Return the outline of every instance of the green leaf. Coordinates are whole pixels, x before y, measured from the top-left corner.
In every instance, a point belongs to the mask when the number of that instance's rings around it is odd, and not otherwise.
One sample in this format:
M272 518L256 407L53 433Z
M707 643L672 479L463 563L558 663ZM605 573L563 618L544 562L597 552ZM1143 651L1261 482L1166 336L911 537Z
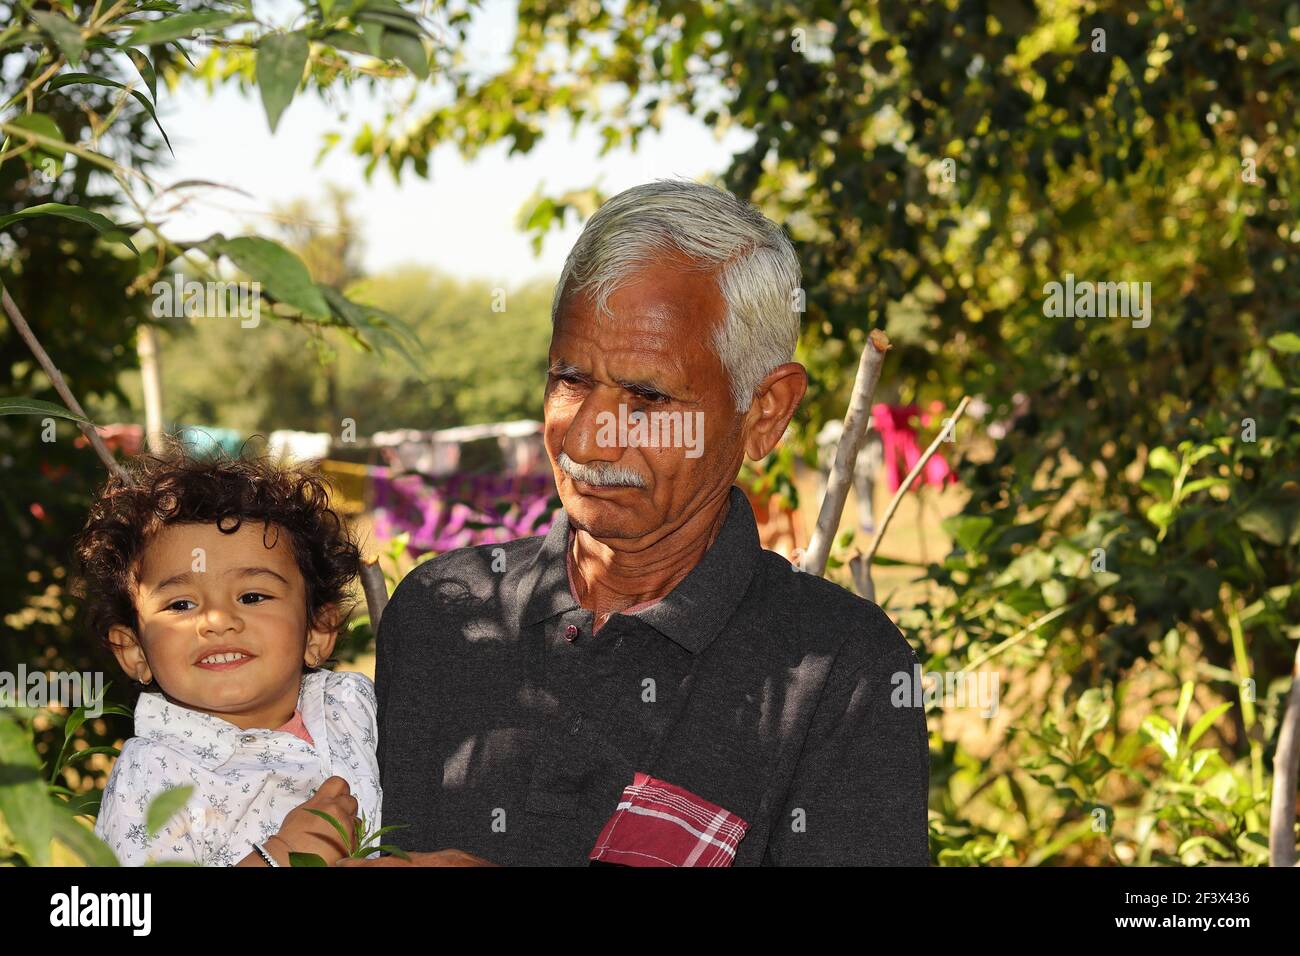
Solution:
M327 865L321 856L313 853L290 852L289 859L291 867L326 867Z
M29 398L0 398L0 415L46 415L82 423L91 424L88 420L57 404Z
M238 237L231 240L218 236L198 246L213 259L224 255L252 279L260 283L262 287L274 300L296 308L306 316L319 321L327 321L331 315L329 306L312 280L306 267L298 257L274 241L258 237Z
M86 716L86 709L83 705L73 710L65 722L63 730L64 737L61 749L51 769L50 782L54 783L57 779L65 764L66 758L76 732L84 723Z
M102 801L103 790L94 789L86 793L69 795L67 805L69 811L76 815L86 815L93 818L98 816Z
M151 838L157 834L177 812L183 809L195 790L191 784L166 789L156 796L149 804L146 814L146 828Z
M352 34L340 31L332 31L321 38L321 42L337 49L364 55L370 55L370 51L362 38Z
M126 90L128 86L117 81L103 77L85 73L67 73L57 77L46 87L47 91L53 91L70 85L79 84L102 86ZM168 137L157 116L154 104L140 91L131 89L130 93L145 109L153 120L169 149L174 154Z
M89 828L80 823L73 808L56 799L53 802L52 824L54 838L61 842L88 866L105 867L119 866L119 863L110 847L106 844Z
M1221 715L1233 706L1233 702L1229 701L1217 706L1208 711L1199 718L1193 726L1187 738L1188 747L1194 746L1197 741L1214 723Z
M1277 351L1289 354L1300 353L1300 335L1291 332L1287 332L1272 336L1267 341L1269 346Z
M79 27L65 17L51 12L33 11L31 15L37 23L54 41L72 66L77 66L86 47Z
M1042 583L1041 589L1044 601L1048 608L1054 608L1062 606L1068 599L1068 589L1066 583L1058 579L1051 579Z
M365 44L367 53L372 56L378 58L382 56L381 47L383 35L385 31L383 23L375 20L365 20L358 23Z
M429 76L428 55L420 39L405 33L390 31L383 36L381 47L384 58L398 60L420 79L425 79Z
M275 131L282 114L294 97L308 60L310 49L310 43L305 33L299 31L291 33L273 33L265 35L258 43L256 61L256 77L271 131Z
M1158 715L1148 715L1143 721L1141 727L1142 732L1156 743L1169 759L1174 759L1178 751L1178 734L1168 721Z
M1279 547L1285 544L1295 543L1300 534L1300 508L1279 502L1254 504L1237 517L1237 524L1241 529L1271 545Z
M1182 489L1181 496L1186 498L1197 492L1208 488L1225 486L1229 484L1227 479L1215 477L1208 477L1195 480L1184 485Z
M1181 735L1187 713L1190 707L1193 698L1195 686L1192 681L1186 681L1181 685L1180 696L1176 716L1176 732Z
M128 48L125 51L135 65L140 76L148 88L152 98L156 103L157 97L157 83L156 72L147 55L142 51Z
M41 762L28 731L14 719L0 711L0 814L19 852L27 861L36 866L50 866L50 842L54 825L54 811L41 776Z
M1076 714L1083 720L1084 724L1080 740L1086 740L1106 726L1110 718L1110 706L1102 691L1096 688L1091 688L1082 694L1076 706Z
M1169 449L1162 446L1151 450L1148 459L1148 467L1163 471L1172 475L1177 473L1179 469L1178 459Z
M70 219L88 224L107 239L122 243L138 255L138 251L129 238L115 223L98 213L75 206L58 203L46 203L29 207L7 216L0 217L0 230L15 221L49 215Z
M63 142L63 135L53 118L43 113L28 113L14 118L8 125L28 130L33 133L50 139ZM33 153L37 156L44 157L53 162L53 176L61 175L66 152L63 148L33 141ZM6 137L3 148L9 148L10 137ZM39 165L44 167L45 163L28 161L34 166Z
M1198 847L1204 847L1213 851L1222 858L1230 858L1232 854L1221 842L1209 836L1201 834L1187 839L1177 849L1177 855L1181 858L1190 851Z
M1146 515L1147 519L1158 528L1162 530L1168 527L1174 519L1174 506L1168 502L1159 502L1147 510Z
M198 30L218 31L235 24L246 22L251 18L246 14L221 11L195 11L166 16L160 19L139 23L136 29L122 41L122 46L135 46L154 45L168 41L189 38Z
M350 834L340 821L339 821L332 815L324 811L315 808L303 807L306 811L315 815L329 822L339 834L343 842L344 846L350 850L355 848L355 833Z
M944 520L941 525L944 531L964 550L968 552L977 552L978 546L993 525L993 519L985 516L955 515Z
M91 747L81 750L77 750L73 751L64 763L64 766L96 754L104 754L116 757L120 754L118 748L110 746L101 746L99 747Z
M426 379L428 372L416 357L422 350L419 339L406 323L384 310L351 301L335 289L322 285L319 289L340 322L350 328L367 347L392 350L401 356L421 380Z

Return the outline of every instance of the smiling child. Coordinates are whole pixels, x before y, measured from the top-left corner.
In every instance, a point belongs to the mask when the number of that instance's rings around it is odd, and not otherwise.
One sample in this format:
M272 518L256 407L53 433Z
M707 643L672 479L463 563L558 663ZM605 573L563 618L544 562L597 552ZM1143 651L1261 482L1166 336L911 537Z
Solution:
M375 695L367 676L317 668L332 653L350 585L358 573L358 549L329 503L326 487L317 476L253 458L200 461L172 454L132 458L130 484L114 476L99 490L78 543L79 587L93 634L109 645L123 671L145 687L135 708L135 735L126 741L109 777L95 829L125 865L171 861L209 865L288 866L290 852L315 853L328 864L348 854L336 829L308 809L325 810L350 830L360 812L371 830L379 825L381 795L376 757ZM151 836L146 817L151 801L165 789L193 786L185 806Z

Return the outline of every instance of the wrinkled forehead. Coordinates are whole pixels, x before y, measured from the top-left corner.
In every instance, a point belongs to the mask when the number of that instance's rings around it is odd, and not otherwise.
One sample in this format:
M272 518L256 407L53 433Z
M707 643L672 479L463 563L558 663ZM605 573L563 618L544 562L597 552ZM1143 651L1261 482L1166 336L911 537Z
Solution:
M725 316L725 301L711 273L676 268L671 262L646 267L628 277L608 293L603 311L599 306L600 289L583 289L567 297L557 316L549 353L551 361L629 363L644 371L645 366L686 374L716 374L720 369L713 338ZM628 374L636 369L621 369Z

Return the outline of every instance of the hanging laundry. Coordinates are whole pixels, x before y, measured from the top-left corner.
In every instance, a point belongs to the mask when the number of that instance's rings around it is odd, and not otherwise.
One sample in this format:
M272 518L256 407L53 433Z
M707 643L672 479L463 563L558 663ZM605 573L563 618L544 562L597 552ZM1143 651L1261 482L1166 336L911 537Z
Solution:
M317 461L328 457L332 442L332 437L329 433L308 432L289 430L277 430L269 434L267 452L270 457L295 462Z
M433 478L416 474L384 474L377 468L370 479L374 505L373 521L374 533L380 539L390 539L404 532L409 535L408 550L413 556L429 551L440 552L479 544L500 542L545 533L550 527L551 517L558 504L550 475L518 476L461 473Z
M942 405L924 416L915 404L904 406L892 406L881 403L872 407L872 426L880 432L883 448L883 460L889 492L896 491L906 476L920 459L923 450L919 443L915 422L925 426L942 410ZM939 448L928 461L913 486L932 485L939 487L956 482L957 478Z
M376 432L371 438L372 444L381 450L384 460L397 470L415 472L427 475L446 475L455 471L460 462L460 446L458 442L439 440L436 432L402 429L398 430Z
M386 468L329 459L319 461L318 471L330 484L331 507L340 514L355 515L364 512L373 500L370 489L373 478L377 475L387 476L388 472Z
M175 436L179 441L187 454L200 458L206 458L221 454L231 457L236 457L240 455L246 437L240 432L233 429L207 426L181 425L175 429Z
M141 425L128 423L96 426L96 430L110 451L121 451L124 455L131 456L139 454L144 446L144 430ZM89 441L84 434L79 433L74 441L74 447L80 448L89 446Z

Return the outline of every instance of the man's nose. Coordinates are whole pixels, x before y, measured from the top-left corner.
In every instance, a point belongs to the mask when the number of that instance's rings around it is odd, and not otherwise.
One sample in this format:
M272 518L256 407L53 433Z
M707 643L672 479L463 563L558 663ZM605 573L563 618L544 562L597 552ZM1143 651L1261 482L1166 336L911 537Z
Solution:
M571 459L580 464L587 464L595 461L616 462L623 456L624 448L619 445L619 404L624 400L622 389L597 384L587 395L566 429L562 449Z

